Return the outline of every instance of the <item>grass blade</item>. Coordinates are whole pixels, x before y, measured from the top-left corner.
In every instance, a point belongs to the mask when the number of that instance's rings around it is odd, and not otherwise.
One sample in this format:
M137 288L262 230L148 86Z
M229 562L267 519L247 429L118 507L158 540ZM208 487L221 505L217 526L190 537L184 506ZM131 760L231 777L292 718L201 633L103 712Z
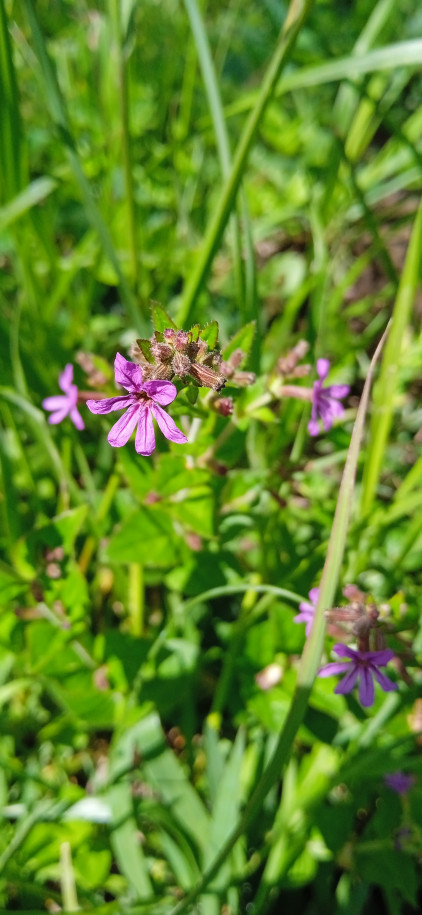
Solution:
M239 142L230 175L224 186L213 217L210 222L203 246L185 291L178 316L178 324L183 325L188 324L191 318L196 298L205 280L218 244L221 239L236 197L251 147L266 107L273 94L283 67L287 61L302 26L313 4L313 0L292 0L276 49L265 74L256 103L248 119Z
M394 403L404 335L411 313L418 281L422 248L422 204L420 204L416 218L394 307L390 334L384 353L379 380L374 390L374 405L369 437L368 447L363 479L362 512L367 515L372 506L381 470L383 458L393 417Z

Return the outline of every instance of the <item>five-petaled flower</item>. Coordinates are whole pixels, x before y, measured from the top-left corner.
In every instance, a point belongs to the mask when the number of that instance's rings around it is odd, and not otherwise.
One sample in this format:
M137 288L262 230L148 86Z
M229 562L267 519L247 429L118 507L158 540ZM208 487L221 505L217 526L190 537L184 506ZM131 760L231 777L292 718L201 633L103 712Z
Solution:
M51 424L56 424L62 422L68 414L78 430L83 430L85 426L84 422L77 408L78 392L78 388L73 382L73 364L67 364L64 370L59 376L59 386L65 395L57 395L51 396L43 400L42 405L45 410L52 411L47 421Z
M344 407L338 401L347 395L350 389L348 385L334 385L323 388L323 383L328 375L330 364L329 360L322 358L317 360L317 368L318 380L314 382L312 394L312 410L311 419L308 424L308 430L311 436L316 436L319 432L319 426L318 417L322 420L324 431L329 431L333 424L334 420L342 416L344 412Z
M100 400L88 400L87 405L91 412L97 414L105 414L122 408L126 411L109 431L108 441L114 448L126 445L136 426L135 450L140 454L146 456L151 454L155 447L155 439L153 423L153 416L166 438L177 443L187 443L187 438L177 427L172 418L161 408L173 402L178 392L174 384L166 380L152 380L143 382L142 370L140 366L130 362L118 353L115 359L115 382L125 388L128 394Z
M309 595L310 602L304 601L299 604L299 613L292 619L296 623L306 622L306 627L305 632L307 637L309 636L311 631L319 594L319 588L314 588L310 590Z
M359 698L362 705L369 708L374 702L374 678L385 692L397 690L397 685L378 669L384 666L394 657L394 652L389 649L366 652L355 650L338 642L333 648L338 657L348 657L352 663L346 662L336 662L325 665L319 672L319 676L324 677L345 673L344 679L335 687L334 692L338 694L344 694L351 691L359 678Z

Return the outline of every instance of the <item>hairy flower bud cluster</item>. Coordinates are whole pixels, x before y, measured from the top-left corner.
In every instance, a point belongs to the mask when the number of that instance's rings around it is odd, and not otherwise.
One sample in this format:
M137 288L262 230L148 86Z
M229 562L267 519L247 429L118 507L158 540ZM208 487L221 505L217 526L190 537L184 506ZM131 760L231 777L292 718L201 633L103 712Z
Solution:
M178 377L185 381L190 379L198 386L206 387L218 392L224 387L227 377L222 367L223 365L220 352L215 349L209 349L207 341L198 338L195 342L191 332L167 328L163 332L155 331L150 340L138 340L131 350L131 356L142 366L143 379L148 380L169 380Z

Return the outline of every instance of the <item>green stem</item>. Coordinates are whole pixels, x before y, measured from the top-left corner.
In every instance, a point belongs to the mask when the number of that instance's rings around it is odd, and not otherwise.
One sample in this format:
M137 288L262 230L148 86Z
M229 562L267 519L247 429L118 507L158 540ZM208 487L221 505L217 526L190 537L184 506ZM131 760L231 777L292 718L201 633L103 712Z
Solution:
M142 637L144 629L144 591L143 568L140 563L136 562L129 565L128 612L129 610L130 628L131 634L135 637Z
M60 878L63 906L66 912L70 912L77 911L79 907L76 890L75 879L72 862L71 847L69 842L63 842L60 847Z
M251 147L266 107L273 94L283 67L288 59L300 30L313 5L313 0L292 0L286 20L275 51L264 77L261 90L256 103L248 119L239 142L231 171L219 200L198 259L187 286L176 323L180 326L188 325L196 298L204 282L212 261L214 254L227 222L241 181Z
M211 865L196 886L175 907L169 915L181 915L201 895L227 859L238 839L242 836L258 814L269 791L279 778L283 767L289 756L294 739L304 717L313 683L319 666L324 643L325 629L324 609L333 604L346 542L346 537L351 510L356 470L363 431L374 367L386 337L386 332L380 341L370 365L357 414L344 470L319 591L319 596L311 635L306 641L299 667L296 687L292 699L291 705L272 757L249 800L238 824Z

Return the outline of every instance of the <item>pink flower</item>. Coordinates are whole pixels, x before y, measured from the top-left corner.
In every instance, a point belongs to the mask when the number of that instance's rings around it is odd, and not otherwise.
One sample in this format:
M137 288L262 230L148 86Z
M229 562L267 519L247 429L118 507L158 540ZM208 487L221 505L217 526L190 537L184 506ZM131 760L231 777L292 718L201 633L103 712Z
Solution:
M322 420L324 431L329 431L333 424L334 420L342 416L344 412L344 408L338 401L349 393L350 389L348 385L334 385L323 388L323 383L328 375L330 364L329 360L325 359L317 359L317 373L320 379L315 381L313 386L312 407L311 419L308 424L308 430L311 436L315 436L319 434L319 426L318 417Z
M73 382L73 364L67 364L64 370L59 376L59 387L63 391L65 396L59 395L54 395L43 400L42 405L45 410L49 411L53 411L47 420L51 424L56 424L62 422L68 414L78 430L83 430L85 426L84 422L77 408L78 392L78 388Z
M374 701L374 688L373 677L385 691L397 690L397 685L378 669L384 666L394 657L394 651L387 649L370 652L363 652L352 649L338 642L333 648L338 657L348 657L352 663L346 662L336 662L325 665L319 672L319 676L328 677L337 674L346 673L345 677L334 689L335 694L344 694L351 691L359 678L359 698L362 705L366 707L371 706Z
M122 408L126 411L109 431L108 442L114 447L120 447L126 444L136 427L135 450L140 454L146 456L151 454L155 447L155 439L153 423L153 416L166 438L176 443L187 443L187 438L177 427L172 418L161 408L173 402L177 394L177 389L171 382L163 380L152 380L143 382L142 367L128 361L117 352L115 360L115 381L128 391L127 395L99 400L88 400L87 405L92 413L105 414Z
M312 628L315 610L317 605L319 593L319 588L312 588L309 593L310 602L300 602L299 607L300 613L293 618L294 623L299 623L306 622L306 627L305 632L307 637L309 636Z

